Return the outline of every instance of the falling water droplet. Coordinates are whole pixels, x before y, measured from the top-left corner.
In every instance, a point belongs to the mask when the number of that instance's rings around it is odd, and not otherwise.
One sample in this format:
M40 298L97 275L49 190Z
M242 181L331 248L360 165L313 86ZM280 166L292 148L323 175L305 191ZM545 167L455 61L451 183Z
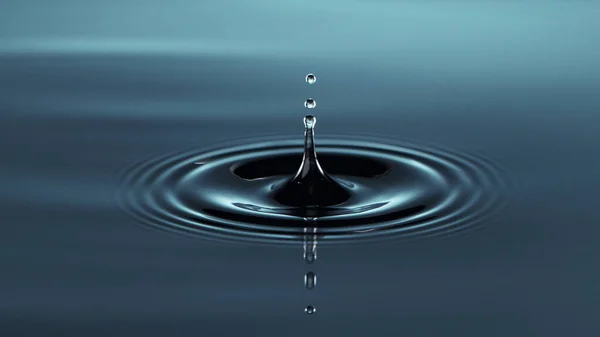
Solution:
M310 73L308 74L307 74L305 79L307 83L312 84L314 84L316 81L316 76L314 74Z
M305 286L308 289L313 289L316 285L316 280L317 282L316 275L316 274L312 272L307 272L304 278Z
M311 115L308 115L304 117L304 124L307 130L308 129L312 129L316 124L316 117L315 117Z
M305 312L310 315L315 313L316 312L316 308L314 306L310 305L308 305L307 307L306 305Z
M309 109L314 109L316 106L316 101L314 99L310 98L305 101L304 106Z

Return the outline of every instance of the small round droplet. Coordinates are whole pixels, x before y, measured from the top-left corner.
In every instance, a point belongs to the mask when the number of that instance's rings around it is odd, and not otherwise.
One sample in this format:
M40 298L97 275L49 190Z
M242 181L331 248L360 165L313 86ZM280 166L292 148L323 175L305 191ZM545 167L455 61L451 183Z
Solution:
M308 84L314 84L316 81L316 76L314 74L310 73L308 74L307 74L305 79Z
M314 109L316 106L316 101L314 99L310 98L305 101L304 106L309 109Z
M315 117L311 115L308 115L304 117L304 124L307 129L313 129L316 123L316 117Z
M315 313L316 312L316 308L314 306L310 305L307 305L305 309L305 313L309 314L310 315Z
M317 282L316 275L316 274L312 272L307 272L304 278L305 286L308 289L313 289L316 285L316 280Z

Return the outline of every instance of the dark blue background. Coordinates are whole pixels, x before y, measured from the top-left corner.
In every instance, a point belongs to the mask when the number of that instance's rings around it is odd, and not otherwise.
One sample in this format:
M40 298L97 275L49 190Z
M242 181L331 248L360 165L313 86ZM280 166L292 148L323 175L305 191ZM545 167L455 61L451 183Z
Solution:
M441 336L599 336L600 275L598 271L600 139L600 4L596 1L383 1L297 0L145 1L3 0L0 11L0 336ZM479 154L501 163L517 183L510 206L478 230L463 235L410 242L390 242L319 248L319 259L311 269L318 274L318 286L310 292L303 288L302 279L307 267L302 260L302 247L288 248L215 243L183 238L149 230L119 210L113 198L121 170L149 156L236 138L278 134L302 134L303 101L310 96L317 100L317 136L332 133L366 134L447 147L457 151ZM304 84L304 74L314 72L319 79L315 85ZM315 316L303 314L307 303L318 307Z

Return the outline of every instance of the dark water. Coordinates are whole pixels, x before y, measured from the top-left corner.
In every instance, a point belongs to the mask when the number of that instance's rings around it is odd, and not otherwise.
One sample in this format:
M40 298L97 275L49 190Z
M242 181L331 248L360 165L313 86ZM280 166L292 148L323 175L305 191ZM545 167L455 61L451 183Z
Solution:
M66 0L56 4L10 1L0 16L0 213L3 218L0 239L0 335L5 336L519 336L597 336L600 332L600 274L596 268L599 251L600 129L600 53L595 1L483 3L363 1L284 4L264 1L251 5L231 1L193 4L180 0L169 5L137 2L81 4ZM473 230L451 236L427 237L412 241L388 240L319 247L317 260L308 266L303 260L303 247L204 240L152 230L119 208L115 195L125 171L144 160L230 141L266 136L302 136L303 101L310 97L317 99L318 137L337 134L371 136L441 148L497 163L515 188L501 193L510 203ZM309 270L319 276L314 289L306 290L304 277ZM303 80L308 71L316 74L319 81L310 87ZM313 304L318 311L308 316L303 310Z

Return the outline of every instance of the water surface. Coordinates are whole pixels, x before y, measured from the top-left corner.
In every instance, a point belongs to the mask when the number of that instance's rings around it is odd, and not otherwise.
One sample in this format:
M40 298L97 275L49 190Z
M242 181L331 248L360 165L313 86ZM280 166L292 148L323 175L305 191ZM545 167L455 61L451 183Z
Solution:
M209 336L261 335L266 336L433 336L595 336L600 332L597 316L600 306L600 275L595 267L600 231L598 201L600 163L597 148L600 143L600 54L595 1L510 2L360 1L222 3L175 1L168 5L135 1L83 4L65 0L53 4L31 1L10 1L0 15L0 200L1 228L0 331L2 335L68 336L72 335ZM453 236L406 242L389 241L319 248L319 258L309 269L320 277L318 286L308 292L301 282L308 269L302 258L302 247L279 247L194 240L147 229L117 207L114 196L122 171L137 161L175 151L237 139L278 134L300 134L306 98L318 100L319 134L367 134L421 144L437 145L499 161L517 184L510 205L475 231ZM317 75L319 81L309 87L303 80L308 71ZM303 312L309 303L319 309L311 316Z

